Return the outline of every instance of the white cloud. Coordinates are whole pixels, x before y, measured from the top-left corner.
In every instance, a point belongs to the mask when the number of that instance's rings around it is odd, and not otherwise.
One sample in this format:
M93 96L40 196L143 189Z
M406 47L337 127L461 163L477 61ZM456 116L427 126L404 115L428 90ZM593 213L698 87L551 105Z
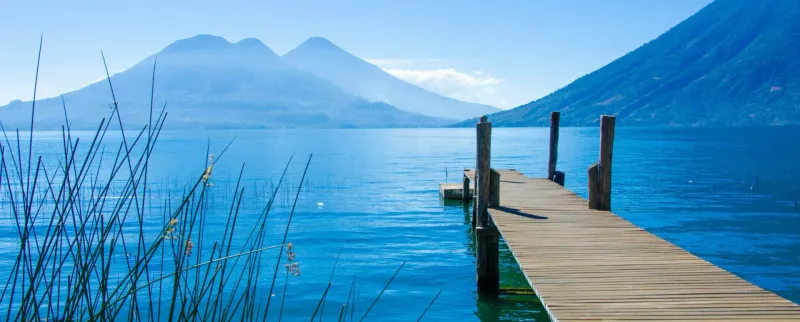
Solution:
M493 76L487 72L479 70L462 71L445 65L446 61L438 58L368 58L367 61L381 68L385 71L405 81L439 94L464 101L495 105L502 108L508 107L507 102L499 95L497 86L502 83L501 79Z
M367 58L366 61L370 63L378 66L382 68L389 68L403 66L409 66L423 64L438 63L444 61L437 58L407 59L403 58Z
M497 92L496 86L503 81L481 71L474 71L467 73L451 68L429 69L412 69L384 68L385 71L403 80L440 94L461 100L489 104L497 104L498 100L494 97Z
M487 86L500 84L501 80L488 75L485 75L481 72L466 73L450 68L444 69L423 70L403 69L386 69L387 72L399 78L419 84L425 84L442 89L450 87L464 87Z

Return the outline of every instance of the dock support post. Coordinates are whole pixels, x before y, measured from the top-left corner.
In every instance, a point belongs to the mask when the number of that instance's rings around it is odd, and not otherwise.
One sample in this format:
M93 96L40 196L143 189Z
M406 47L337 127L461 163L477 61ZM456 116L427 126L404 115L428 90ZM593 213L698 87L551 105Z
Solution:
M490 169L490 180L489 193L490 195L489 200L488 207L498 207L500 204L500 173L494 169Z
M491 177L490 157L491 153L491 123L487 122L487 116L482 116L477 126L477 149L476 172L476 185L475 190L477 197L477 226L486 226L488 219L488 213L487 209L489 204Z
M491 155L491 124L487 120L487 116L482 116L477 126L477 134L476 191L477 197L476 202L477 222L475 234L477 240L476 249L477 265L476 269L478 292L479 294L496 296L499 292L499 235L489 216L488 210L492 194L492 171L490 163ZM497 178L498 192L499 194L499 174Z
M598 190L599 197L598 210L611 211L611 197L612 163L612 158L615 124L615 116L602 115L601 118L600 133L601 131L600 154L598 168L599 189Z
M477 286L479 295L486 296L499 296L499 233L497 229L493 224L489 226L477 227L476 232L476 237L478 241L477 246Z
M589 209L599 209L599 180L598 163L593 163L588 169L588 205Z
M560 112L551 112L550 135L549 155L548 172L547 180L551 180L555 181L554 178L556 170L559 134ZM563 186L563 182L561 185Z
M470 181L469 177L464 172L463 176L462 195L462 199L464 203L469 203L469 202L471 198L470 193L470 189L469 185Z
M565 173L561 171L555 171L553 177L552 176L552 181L559 185L563 187L565 183Z

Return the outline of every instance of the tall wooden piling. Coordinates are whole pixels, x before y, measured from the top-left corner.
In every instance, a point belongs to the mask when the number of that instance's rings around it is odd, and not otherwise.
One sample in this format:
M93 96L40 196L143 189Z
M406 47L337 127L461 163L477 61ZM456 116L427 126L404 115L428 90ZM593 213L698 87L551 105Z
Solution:
M550 135L549 156L548 171L548 175L547 179L554 180L556 169L559 134L560 112L551 112Z
M477 144L476 177L477 211L477 226L485 226L488 221L488 214L487 210L489 203L490 193L489 189L491 182L491 169L490 165L491 145L491 124L487 120L487 116L482 116L477 126Z
M477 132L476 137L476 163L475 170L472 177L472 181L474 190L472 199L473 203L472 211L471 226L473 233L478 225L478 189L479 184L478 179L478 174L479 170L478 163L480 159L480 155L482 151L481 144L482 144L481 140L480 127L476 125ZM484 114L480 119L478 124L482 123L487 121L487 118Z
M598 193L599 197L597 209L611 211L612 163L613 146L615 126L615 116L602 115L601 119L600 132L601 132L600 153L598 167L598 176L599 186Z
M477 265L476 270L477 285L479 294L493 296L499 294L499 233L489 217L488 209L492 193L492 172L490 163L491 155L491 124L487 120L486 116L482 116L477 126L477 143L476 192L477 196L476 200L477 224L475 228ZM497 189L499 193L499 173L497 179Z

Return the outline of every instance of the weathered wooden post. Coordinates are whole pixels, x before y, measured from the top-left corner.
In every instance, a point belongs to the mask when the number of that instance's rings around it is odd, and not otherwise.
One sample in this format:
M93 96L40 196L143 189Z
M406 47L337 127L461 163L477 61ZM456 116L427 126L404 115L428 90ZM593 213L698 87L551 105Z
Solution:
M598 175L599 177L598 168L598 163L593 163L588 169L588 203L589 209L599 209L599 188Z
M598 175L599 187L598 191L599 197L598 210L611 210L611 194L612 172L612 157L615 126L615 116L602 115L601 118L600 132L601 136L600 149L600 154L598 166Z
M482 116L477 126L477 149L476 172L476 186L475 188L477 196L477 226L486 226L488 215L487 209L489 204L491 177L490 157L491 153L491 123L488 122L486 116Z
M478 292L483 295L499 295L499 238L497 230L489 217L488 209L492 192L491 187L492 172L490 163L491 155L491 124L487 120L487 116L482 116L477 126L477 148L478 153L477 162L476 198L477 225L475 229L477 265L476 269ZM499 175L498 180L499 187Z
M483 295L495 296L499 295L499 234L495 225L490 226L476 227L476 237L478 241L476 249L477 255L477 282L478 294Z
M481 151L481 135L480 128L479 124L487 122L487 118L485 115L480 118L478 125L476 125L477 132L476 133L476 165L473 172L473 176L472 181L474 190L473 191L473 196L472 200L473 202L471 224L471 226L473 233L478 225L478 213L479 215L478 206L478 188L479 184L478 179L479 166Z
M564 186L565 182L565 173L561 171L555 171L553 177L552 176L552 181L559 185Z
M558 144L559 134L560 112L551 112L550 134L549 157L548 170L548 174L547 178L550 180L554 180L556 169Z
M500 204L500 173L494 169L490 169L490 185L489 190L490 194L488 207L498 207Z
M468 203L469 202L471 198L470 193L470 189L469 185L470 181L469 177L464 172L463 176L462 195L462 199L464 203Z

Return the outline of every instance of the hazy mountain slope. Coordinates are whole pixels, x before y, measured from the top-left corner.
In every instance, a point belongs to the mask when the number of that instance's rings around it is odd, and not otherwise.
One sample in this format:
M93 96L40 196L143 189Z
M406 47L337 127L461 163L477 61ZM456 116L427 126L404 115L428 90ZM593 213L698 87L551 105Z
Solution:
M138 129L149 117L150 92L153 64L157 56L155 100L158 110L167 101L169 114L167 128L256 128L279 127L371 127L432 126L441 124L442 120L398 110L389 104L372 103L347 93L327 81L288 65L269 48L256 39L246 39L234 44L222 38L208 35L202 35L175 42L164 49L127 70L112 76L112 82L125 124ZM63 95L68 108L69 116L74 128L95 128L101 117L109 113L112 100L107 81L102 81ZM37 101L36 128L59 128L63 121L60 98ZM17 101L0 108L0 116L7 128L28 126L31 103Z
M458 120L496 112L500 110L491 106L460 101L433 93L399 79L384 71L380 68L351 54L324 38L315 37L308 40L283 56L287 61L295 66L328 80L348 92L361 97L370 101L386 102L404 110L433 116Z
M627 125L682 126L731 126L800 124L800 1L794 0L753 1L749 0L717 0L656 39L600 69L543 98L511 110L491 115L490 119L496 126L527 126L547 124L550 111L562 110L562 122L567 125L596 125L600 114L617 114L619 124ZM457 125L473 125L476 120L468 120Z

